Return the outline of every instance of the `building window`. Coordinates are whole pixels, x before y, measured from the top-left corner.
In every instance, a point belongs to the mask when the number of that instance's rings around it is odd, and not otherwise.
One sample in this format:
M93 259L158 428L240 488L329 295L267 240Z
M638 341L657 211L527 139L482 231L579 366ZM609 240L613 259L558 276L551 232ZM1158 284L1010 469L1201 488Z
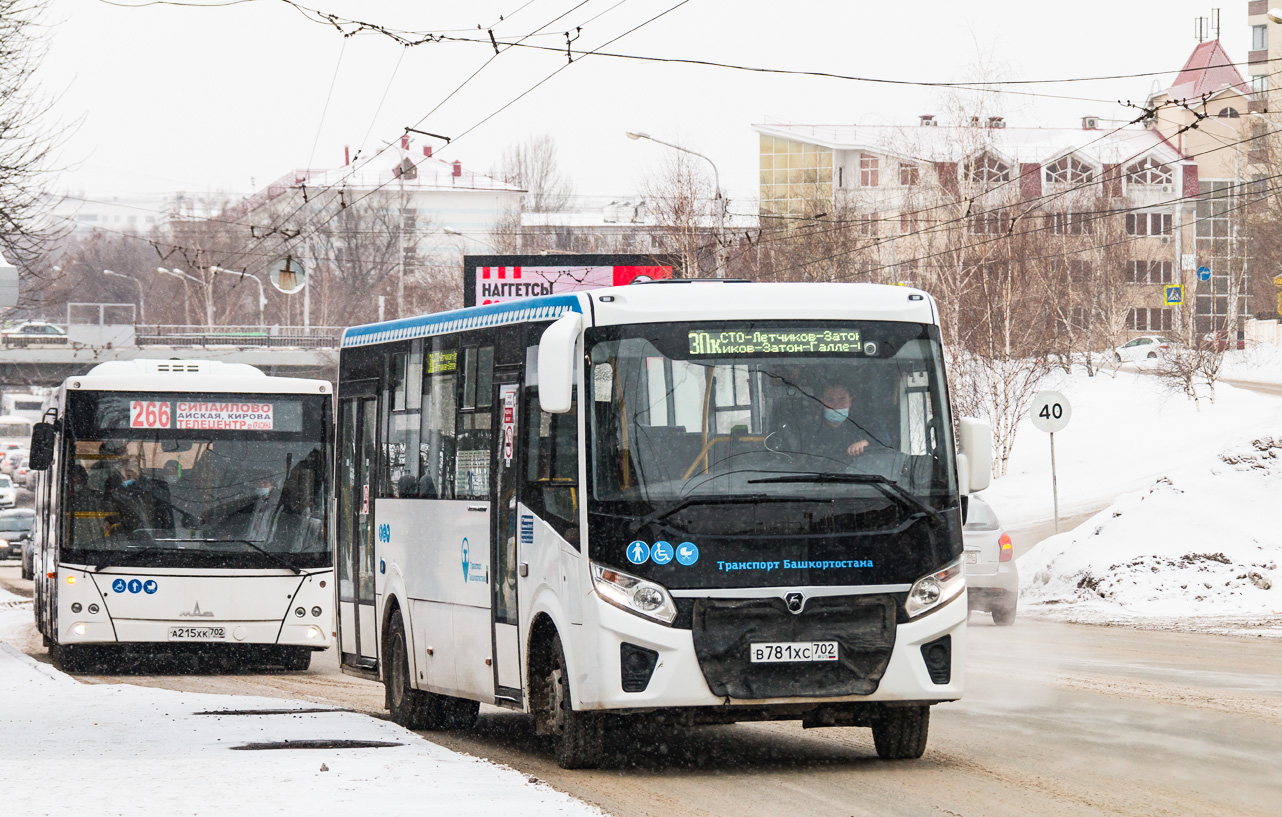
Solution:
M970 233L974 235L1000 235L1006 230L1009 220L1005 210L993 210L973 214L970 219Z
M1049 229L1054 235L1082 235L1091 233L1091 222L1085 213L1060 212L1050 214L1046 217Z
M1081 184L1093 182L1094 178L1094 170L1084 162L1071 155L1067 155L1059 159L1045 168L1045 180L1049 183Z
M984 185L1008 182L1010 177L1010 171L1009 166L993 155L987 153L968 161L965 170L966 178L971 182Z
M1254 99L1263 100L1267 96L1268 86L1268 75L1258 75L1251 78L1251 94Z
M1264 50L1268 48L1268 25L1254 25L1252 28L1252 43L1251 50L1256 51Z
M1148 212L1126 213L1126 231L1129 236L1161 236L1170 235L1172 228L1172 217L1171 213Z
M1159 261L1133 260L1125 262L1124 267L1126 282L1134 284L1169 284L1175 282L1173 265L1172 261Z
M874 187L879 186L879 156L868 154L861 154L859 159L860 175L860 186L865 187Z
M1135 331L1170 331L1173 325L1171 308L1131 308L1127 316L1127 329Z
M917 213L913 212L902 212L900 215L900 235L907 235L917 232Z
M859 214L857 222L860 236L871 237L877 235L878 217L878 213L872 213L868 214Z
M899 167L899 182L901 186L918 186L920 178L920 169L917 165L911 164L901 163Z
M1172 183L1173 177L1172 169L1162 164L1150 156L1128 167L1125 174L1130 184L1141 185L1168 185Z
M1232 107L1225 107L1218 112L1217 116L1221 118L1240 118L1240 114L1238 110Z
M1068 260L1068 271L1070 281L1074 283L1085 283L1091 280L1093 267L1087 259L1073 258Z

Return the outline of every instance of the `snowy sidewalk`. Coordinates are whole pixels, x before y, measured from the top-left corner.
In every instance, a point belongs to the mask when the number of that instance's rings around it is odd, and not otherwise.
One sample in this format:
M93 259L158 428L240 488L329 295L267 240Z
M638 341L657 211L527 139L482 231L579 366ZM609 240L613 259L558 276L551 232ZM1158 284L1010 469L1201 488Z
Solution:
M396 815L560 815L598 817L602 812L568 796L531 782L516 771L439 747L391 723L345 711L300 712L316 705L279 699L185 693L122 685L84 685L0 641L0 744L5 772L3 813L18 815L251 815L336 813L343 810ZM384 748L236 750L232 747L253 743L314 740L375 741L401 744ZM285 709L287 714L197 714L207 712Z

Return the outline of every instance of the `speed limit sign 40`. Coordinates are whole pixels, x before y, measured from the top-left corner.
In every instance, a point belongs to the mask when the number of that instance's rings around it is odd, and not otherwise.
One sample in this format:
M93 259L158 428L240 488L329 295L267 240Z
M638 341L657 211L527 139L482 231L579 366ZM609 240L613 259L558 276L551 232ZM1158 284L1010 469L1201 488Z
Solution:
M1060 431L1066 427L1071 416L1071 407L1066 397L1061 393L1054 391L1044 391L1035 395L1030 410L1030 417L1035 427L1043 432L1054 433Z

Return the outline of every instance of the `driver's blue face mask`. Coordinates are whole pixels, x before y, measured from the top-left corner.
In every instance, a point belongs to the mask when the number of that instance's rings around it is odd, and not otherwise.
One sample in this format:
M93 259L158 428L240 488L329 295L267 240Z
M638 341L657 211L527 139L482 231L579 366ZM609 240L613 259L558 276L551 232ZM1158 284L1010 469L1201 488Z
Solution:
M122 480L121 487L127 487L133 485L136 481L133 479Z
M839 423L845 421L848 417L849 408L841 409L825 408L824 413L825 420L830 423Z

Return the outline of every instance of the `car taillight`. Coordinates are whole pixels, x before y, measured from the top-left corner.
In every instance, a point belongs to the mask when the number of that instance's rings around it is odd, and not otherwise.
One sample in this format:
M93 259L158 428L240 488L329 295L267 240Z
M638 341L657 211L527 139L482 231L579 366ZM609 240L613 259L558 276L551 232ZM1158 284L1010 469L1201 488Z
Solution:
M1013 548L1012 541L1007 533L1003 533L999 540L1000 551L999 558L999 562L1006 562L1011 560L1013 555Z

